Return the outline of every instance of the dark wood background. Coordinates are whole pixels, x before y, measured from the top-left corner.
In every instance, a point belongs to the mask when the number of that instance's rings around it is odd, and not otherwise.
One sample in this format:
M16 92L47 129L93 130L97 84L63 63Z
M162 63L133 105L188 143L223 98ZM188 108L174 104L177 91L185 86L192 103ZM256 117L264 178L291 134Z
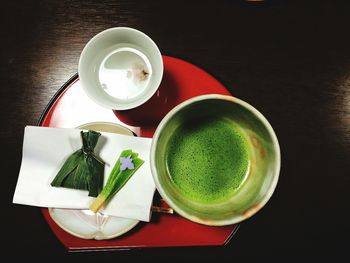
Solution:
M348 257L349 228L350 118L350 1L266 1L262 4L239 1L115 1L72 1L68 0L30 1L7 0L1 2L0 76L1 170L1 217L2 239L5 245L0 251L11 252L11 256L24 256L28 259L54 259L116 262L137 260L206 259L217 261L224 259L253 261L257 259L279 261L308 258L314 260L335 257ZM80 253L68 253L54 236L37 208L11 204L20 165L24 125L36 124L41 113L50 99L65 81L76 72L80 53L88 40L103 29L117 26L134 27L146 33L158 44L162 53L184 59L205 69L221 81L236 96L254 105L268 118L275 130L280 141L282 156L282 165L279 183L271 200L257 215L242 224L238 232L226 247L212 248L145 249L128 251Z

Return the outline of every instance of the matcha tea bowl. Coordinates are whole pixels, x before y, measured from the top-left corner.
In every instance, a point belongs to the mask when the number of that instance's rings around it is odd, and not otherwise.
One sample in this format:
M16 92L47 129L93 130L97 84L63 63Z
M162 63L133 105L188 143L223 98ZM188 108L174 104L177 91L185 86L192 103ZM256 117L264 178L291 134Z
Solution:
M154 135L151 150L151 169L157 189L165 201L180 215L192 221L203 224L217 226L233 224L249 218L262 208L268 201L272 195L277 184L280 168L280 150L277 138L271 126L264 116L252 106L242 100L229 96L212 94L195 97L180 104L173 109L163 118Z

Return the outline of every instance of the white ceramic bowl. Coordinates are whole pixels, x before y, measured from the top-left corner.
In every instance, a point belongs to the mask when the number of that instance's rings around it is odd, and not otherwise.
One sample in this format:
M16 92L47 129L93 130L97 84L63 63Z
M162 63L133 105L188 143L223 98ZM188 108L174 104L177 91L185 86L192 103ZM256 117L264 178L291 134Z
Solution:
M123 27L117 27L105 30L96 35L87 43L82 52L80 57L78 69L79 77L86 94L96 103L107 108L118 110L125 110L134 108L144 103L151 98L158 88L161 82L163 74L163 62L161 54L157 46L150 37L139 31L131 28Z

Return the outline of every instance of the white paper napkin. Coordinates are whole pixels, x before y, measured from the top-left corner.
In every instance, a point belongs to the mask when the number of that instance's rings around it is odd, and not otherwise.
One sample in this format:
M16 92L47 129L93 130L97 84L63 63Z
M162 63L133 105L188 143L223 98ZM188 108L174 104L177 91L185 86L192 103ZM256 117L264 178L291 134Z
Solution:
M24 138L22 162L17 184L14 195L13 203L43 207L48 207L78 209L87 209L93 201L95 199L89 196L87 191L63 188L59 187L52 187L50 184L69 155L81 148L80 130L76 129L56 128L50 128L27 126L25 129ZM149 222L151 213L150 210L152 203L155 187L151 172L149 156L151 143L151 139L102 132L94 152L106 162L104 180L108 179L109 174L121 152L126 149L131 149L139 154L139 157L145 161L144 163L129 180L123 188L113 197L105 208L101 212L108 215L130 218Z

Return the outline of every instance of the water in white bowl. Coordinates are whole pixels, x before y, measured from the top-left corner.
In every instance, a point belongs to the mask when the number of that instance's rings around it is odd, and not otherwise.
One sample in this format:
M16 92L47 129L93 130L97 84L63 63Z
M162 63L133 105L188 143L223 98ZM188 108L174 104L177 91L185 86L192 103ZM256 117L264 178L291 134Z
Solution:
M135 98L142 94L148 85L152 75L152 68L149 60L145 54L139 50L137 46L129 44L119 44L101 52L99 57L101 61L99 64L98 75L101 88L109 95L122 100L127 100Z

